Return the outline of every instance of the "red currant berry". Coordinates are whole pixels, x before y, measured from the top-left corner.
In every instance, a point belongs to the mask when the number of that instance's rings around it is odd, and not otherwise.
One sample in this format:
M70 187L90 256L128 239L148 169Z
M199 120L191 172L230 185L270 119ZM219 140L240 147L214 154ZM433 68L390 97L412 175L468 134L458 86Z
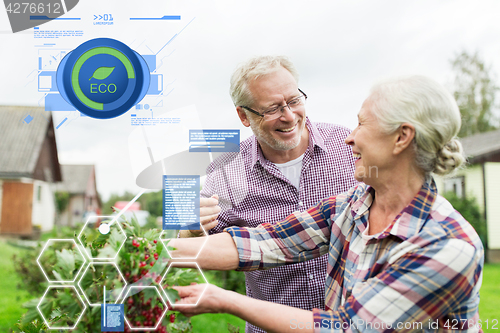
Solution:
M169 317L169 321L172 323L176 322L175 321L175 314L171 314Z

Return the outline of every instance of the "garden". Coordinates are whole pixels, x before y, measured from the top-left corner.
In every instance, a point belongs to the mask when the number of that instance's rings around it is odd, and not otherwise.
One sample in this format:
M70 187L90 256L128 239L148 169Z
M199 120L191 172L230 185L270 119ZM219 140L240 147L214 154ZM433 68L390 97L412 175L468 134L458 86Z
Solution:
M49 329L78 332L101 332L101 305L106 299L106 304L118 302L123 303L126 322L124 332L130 332L129 327L158 332L244 332L245 321L226 314L203 315L190 319L173 310L171 305L178 299L177 292L171 287L208 282L231 288L231 282L240 292L244 292L244 282L242 273L201 272L194 264L187 267L168 267L168 245L159 239L161 231L155 228L140 227L136 220L111 223L108 232L104 234L99 232L98 223L86 228L59 228L43 237L44 242L40 242L34 247L25 245L30 242L0 241L1 265L5 275L0 286L0 332L42 332Z

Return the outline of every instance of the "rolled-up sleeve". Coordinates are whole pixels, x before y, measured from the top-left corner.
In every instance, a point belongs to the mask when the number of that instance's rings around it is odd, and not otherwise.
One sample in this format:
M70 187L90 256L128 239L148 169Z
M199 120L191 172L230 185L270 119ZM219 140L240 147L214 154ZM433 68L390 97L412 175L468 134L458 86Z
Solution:
M248 228L232 227L225 229L233 238L239 254L239 266L238 270L247 271L261 269L267 269L283 265L306 261L320 256L328 252L329 247L331 218L335 212L335 196L323 200L317 205L304 212L295 212L282 221L274 225L265 223L256 228Z

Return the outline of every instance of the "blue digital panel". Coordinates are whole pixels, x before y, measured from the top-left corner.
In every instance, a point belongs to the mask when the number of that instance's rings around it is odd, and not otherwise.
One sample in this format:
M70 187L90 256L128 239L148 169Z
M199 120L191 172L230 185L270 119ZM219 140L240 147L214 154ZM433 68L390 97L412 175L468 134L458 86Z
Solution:
M199 210L200 184L200 175L163 175L163 230L196 230L200 229L200 214Z
M149 95L159 95L163 90L163 85L162 87L163 79L163 75L161 74L151 74L150 78L150 82L149 89L147 93Z
M124 304L101 304L101 332L124 332Z
M39 73L38 78L38 91L43 92L56 92L58 91L56 83L56 71L43 71Z
M239 142L240 143L240 130L189 130L189 140L190 144L189 148L189 152L240 152Z
M156 55L154 54L150 55L141 55L145 61L148 67L150 72L154 72L156 69Z
M45 97L45 111L76 111L76 108L68 103L59 93L50 93L52 94L47 94Z

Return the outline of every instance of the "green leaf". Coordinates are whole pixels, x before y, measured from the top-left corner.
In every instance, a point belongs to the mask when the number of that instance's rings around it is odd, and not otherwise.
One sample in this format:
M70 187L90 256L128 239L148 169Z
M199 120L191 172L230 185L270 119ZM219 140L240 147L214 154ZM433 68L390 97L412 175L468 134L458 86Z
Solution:
M71 279L75 268L75 258L73 252L66 249L62 249L61 251L56 251L56 264L55 271L65 278Z
M179 294L176 290L171 288L168 288L164 290L167 295L169 300L174 304L175 304L176 300L180 300L180 298Z
M118 251L119 248L125 237L117 228L113 228L111 231L109 241L109 243L114 250Z
M107 78L112 73L115 68L116 67L101 67L96 69L91 78L89 78L89 80L93 78L97 79L98 80L103 80Z
M147 288L142 291L143 292L144 300L146 303L149 299L153 299L153 297L157 296L157 294L156 290L151 288Z

